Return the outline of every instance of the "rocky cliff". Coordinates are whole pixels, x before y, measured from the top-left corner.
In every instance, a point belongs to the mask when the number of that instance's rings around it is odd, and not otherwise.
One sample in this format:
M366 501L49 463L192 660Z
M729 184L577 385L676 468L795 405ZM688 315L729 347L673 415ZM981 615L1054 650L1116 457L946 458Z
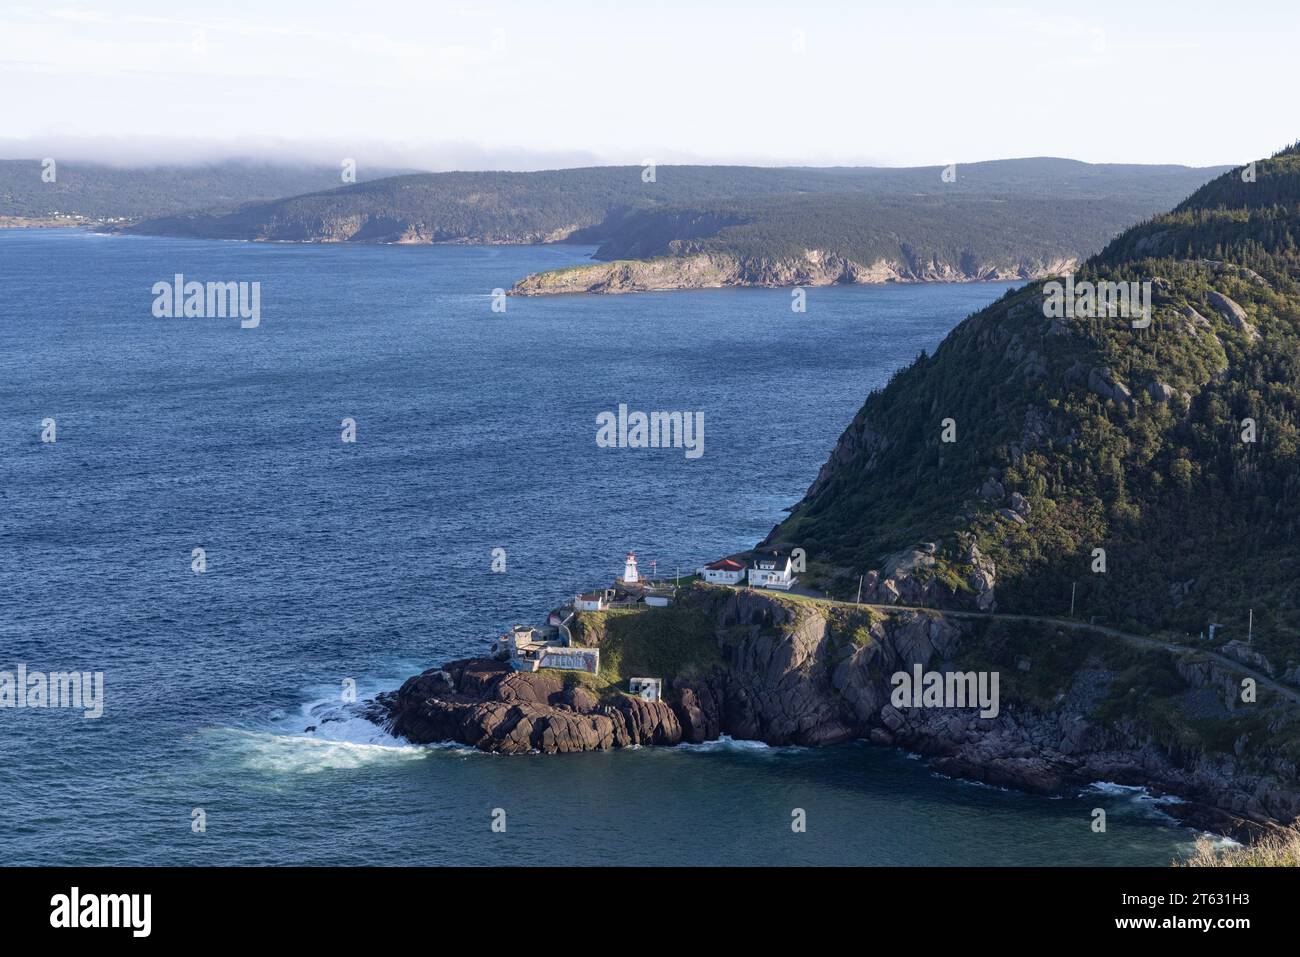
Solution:
M1254 823L1294 820L1300 813L1300 794L1294 761L1280 744L1292 731L1289 718L1264 696L1254 713L1238 703L1238 675L1194 655L1134 649L1115 639L1078 635L917 610L878 610L699 585L684 596L683 604L708 616L722 661L704 674L670 678L662 702L647 702L619 693L603 700L558 672L518 673L493 660L457 661L410 679L397 692L380 695L369 716L415 743L455 741L488 751L556 753L713 740L724 735L776 745L821 746L861 738L931 756L941 773L1043 793L1059 792L1102 780L1149 787L1185 799L1178 812L1189 822L1237 834ZM980 670L1001 672L1001 702L997 717L982 718L975 708L894 706L891 677L916 665L928 670ZM1138 672L1157 679L1167 699L1195 710L1208 729L1202 739L1172 730L1132 707L1131 692Z
M484 659L455 661L408 679L397 692L378 695L371 716L390 725L392 732L416 743L458 742L484 750L504 753L589 751L636 745L669 745L681 742L681 729L673 709L663 702L650 702L624 695L602 704L588 689L565 684L560 673L550 671L530 673L514 671L507 663Z
M698 289L728 287L812 287L829 285L898 282L955 282L1038 279L1072 269L1076 260L1056 257L1048 261L1021 260L1014 263L954 263L936 259L913 263L880 259L866 265L827 251L810 249L797 256L775 258L742 256L730 253L712 252L591 264L532 274L515 283L510 294L527 296L584 293L623 293L675 289Z

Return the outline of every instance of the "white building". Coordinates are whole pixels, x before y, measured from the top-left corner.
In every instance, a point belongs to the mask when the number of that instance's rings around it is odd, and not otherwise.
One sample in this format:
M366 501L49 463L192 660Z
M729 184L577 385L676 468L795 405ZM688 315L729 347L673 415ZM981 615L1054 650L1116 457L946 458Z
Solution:
M574 606L577 611L601 611L605 609L607 596L605 592L594 591L575 595Z
M498 638L498 650L513 657L519 655L530 646L540 643L533 627L526 625L514 625L512 629Z
M700 571L705 581L714 584L738 584L745 576L746 570L744 565L729 558L726 558L704 566Z
M629 690L632 695L647 701L661 701L662 679L645 677L630 677L629 682Z
M672 587L647 588L643 594L644 603L648 606L657 607L666 607L672 604L674 595L674 591Z
M618 580L625 585L633 585L639 583L639 577L637 567L637 560L634 553L628 552L625 557L625 569L622 578Z
M757 553L748 568L748 582L750 586L788 590L796 581L793 575L791 556L774 550Z

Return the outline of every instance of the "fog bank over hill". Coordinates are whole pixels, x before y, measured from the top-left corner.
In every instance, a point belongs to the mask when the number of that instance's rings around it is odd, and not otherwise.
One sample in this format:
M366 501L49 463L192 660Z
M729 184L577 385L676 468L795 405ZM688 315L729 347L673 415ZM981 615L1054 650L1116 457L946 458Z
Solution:
M230 162L282 166L337 166L345 157L356 161L359 169L396 169L413 172L486 171L526 172L644 164L675 165L830 168L843 167L906 168L921 165L966 164L1053 155L1047 147L1028 152L1007 151L996 155L933 155L921 163L900 162L885 145L868 150L796 148L793 152L776 153L739 148L722 151L705 151L660 143L629 150L589 148L534 148L518 142L481 142L463 138L415 137L408 139L329 136L300 138L240 135L236 137L179 137L164 135L100 135L53 133L28 137L0 136L0 160L53 159L132 169L162 166L202 166ZM1158 162L1173 165L1203 165L1174 146ZM1238 157L1225 155L1221 161L1225 166L1237 162ZM1085 161L1083 155L1069 152L1065 158Z
M202 166L230 162L282 166L338 166L346 157L356 160L359 168L381 168L411 171L490 170L528 171L591 166L614 162L640 162L642 155L613 157L586 150L541 150L509 145L489 146L461 140L386 141L327 137L304 139L246 137L197 139L162 136L102 136L54 134L27 138L0 137L0 160L52 158L122 168L146 168L160 166ZM673 151L662 155L698 163L700 156Z

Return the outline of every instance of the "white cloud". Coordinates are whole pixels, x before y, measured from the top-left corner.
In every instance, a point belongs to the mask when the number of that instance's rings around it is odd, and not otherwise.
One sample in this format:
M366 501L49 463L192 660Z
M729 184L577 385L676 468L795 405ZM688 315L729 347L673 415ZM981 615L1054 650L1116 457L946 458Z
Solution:
M1086 7L1050 0L1028 7L918 0L906 4L808 1L797 7L758 0L730 3L487 2L474 8L384 0L366 3L236 0L217 6L190 0L135 0L129 4L83 3L55 8L11 8L0 14L0 89L6 105L5 133L21 138L78 136L82 144L173 141L312 151L322 143L356 144L392 154L435 156L445 152L494 167L568 154L636 164L643 157L829 164L875 162L910 164L1051 153L1096 161L1217 163L1243 161L1283 145L1298 134L1262 91L1288 89L1296 35L1288 5L1265 0L1241 18L1179 0L1150 5L1098 0ZM1223 82L1197 84L1194 97L1178 88L1209 61ZM1206 117L1214 117L1218 136L1202 136ZM796 29L805 38L802 54L791 43Z

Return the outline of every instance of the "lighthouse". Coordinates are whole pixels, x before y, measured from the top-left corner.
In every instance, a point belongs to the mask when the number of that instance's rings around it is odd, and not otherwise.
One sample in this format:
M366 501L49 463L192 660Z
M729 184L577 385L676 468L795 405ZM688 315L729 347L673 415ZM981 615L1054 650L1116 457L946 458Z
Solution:
M621 581L626 585L637 584L639 580L636 557L634 553L628 552L625 558L625 568Z

